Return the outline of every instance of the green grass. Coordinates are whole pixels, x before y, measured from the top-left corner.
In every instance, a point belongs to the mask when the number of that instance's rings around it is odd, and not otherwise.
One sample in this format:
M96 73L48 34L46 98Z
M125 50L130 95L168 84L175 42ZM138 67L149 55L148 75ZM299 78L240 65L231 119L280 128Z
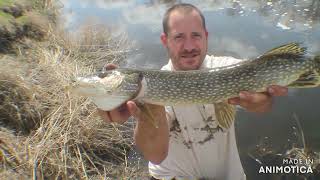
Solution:
M0 7L11 5L15 2L12 0L0 0Z
M13 20L14 22L14 17L10 14L6 13L2 11L0 11L0 25L4 25L5 26L10 25Z
M29 18L27 16L23 15L24 16L21 16L17 18L16 17L16 22L21 25L22 25L26 24L30 22Z
M6 13L2 11L0 11L0 17L2 18L9 19L13 19L14 17L10 14Z

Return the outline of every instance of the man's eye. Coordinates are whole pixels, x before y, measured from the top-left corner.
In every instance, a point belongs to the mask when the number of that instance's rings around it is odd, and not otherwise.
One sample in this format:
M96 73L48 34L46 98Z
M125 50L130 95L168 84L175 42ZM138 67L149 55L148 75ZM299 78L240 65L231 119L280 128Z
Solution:
M182 39L182 36L175 36L174 39L177 40Z
M202 36L199 34L193 34L193 37L197 37L198 38Z

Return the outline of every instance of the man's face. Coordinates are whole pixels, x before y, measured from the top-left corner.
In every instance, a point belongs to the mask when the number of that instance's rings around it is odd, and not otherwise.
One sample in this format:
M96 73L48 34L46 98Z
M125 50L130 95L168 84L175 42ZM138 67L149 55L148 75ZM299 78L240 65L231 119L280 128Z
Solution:
M169 57L170 57L174 67L177 70L194 70L199 69L206 55L207 51L207 40L208 34L205 28L204 29L200 15L195 11L186 14L178 11L175 11L170 14L168 25L169 29L168 35L162 34L161 39L164 46L168 49Z

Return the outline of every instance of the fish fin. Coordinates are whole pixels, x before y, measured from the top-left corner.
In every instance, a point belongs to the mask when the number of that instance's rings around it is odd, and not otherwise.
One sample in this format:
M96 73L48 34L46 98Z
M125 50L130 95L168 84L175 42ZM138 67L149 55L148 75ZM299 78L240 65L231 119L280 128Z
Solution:
M271 51L268 51L258 58L262 59L263 58L267 58L275 56L301 56L305 55L306 51L306 49L305 47L301 47L299 43L289 43L270 50Z
M218 125L223 128L226 129L230 128L235 118L235 106L233 105L231 105L226 102L219 102L214 104L216 117L217 119Z
M316 70L319 76L320 76L320 55L318 55L314 57L314 61L316 62Z
M146 119L150 120L150 122L155 128L159 128L158 123L155 118L151 110L150 111L150 107L147 104L143 103L139 103L138 101L137 105L141 110L143 117L144 115Z
M106 97L96 96L92 96L90 97L89 97L97 107L105 111L109 111L114 109L118 107L127 101L131 99L131 96L110 96Z
M297 80L288 85L288 87L293 88L309 88L316 87L320 86L320 74L316 71L312 71L305 73L300 76Z

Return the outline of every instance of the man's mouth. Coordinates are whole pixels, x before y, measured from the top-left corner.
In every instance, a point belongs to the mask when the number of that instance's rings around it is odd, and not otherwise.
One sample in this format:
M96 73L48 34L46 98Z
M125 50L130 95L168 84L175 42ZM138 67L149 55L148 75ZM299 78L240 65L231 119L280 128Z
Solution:
M193 58L199 55L197 54L185 54L180 56L183 58Z

